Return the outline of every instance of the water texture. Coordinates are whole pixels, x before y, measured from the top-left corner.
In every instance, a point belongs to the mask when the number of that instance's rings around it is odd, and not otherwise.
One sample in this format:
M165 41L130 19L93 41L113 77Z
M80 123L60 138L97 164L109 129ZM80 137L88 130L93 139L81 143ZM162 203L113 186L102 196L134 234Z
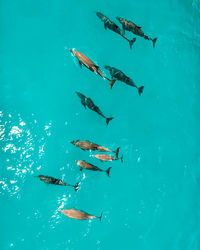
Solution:
M199 213L200 209L199 194L200 181L199 130L199 113L200 17L200 2L196 0L166 0L82 1L72 0L26 1L0 0L0 111L0 249L32 250L79 250L90 249L107 250L111 249L140 250L200 250L200 242ZM108 82L85 68L81 70L76 59L69 52L69 48L74 48L88 56L109 76L103 65L109 65L120 69L139 85L144 85L144 93L139 97L137 90L120 82L116 82L111 92ZM138 37L131 51L127 41L111 31L105 30L103 24L96 16L95 11L100 11L117 23L116 16L124 17L138 24L151 37L159 37L154 49L151 42ZM89 140L112 149L119 147L124 156L124 164L119 161L104 163L90 157L90 152L84 152L69 143L75 139ZM114 118L106 128L104 119L90 110L85 111L74 91L78 91L92 98L105 114ZM64 216L59 209L76 208L98 216L103 211L102 224L99 220L77 221ZM48 185L35 178L39 173L60 178L70 183L81 182L80 189L76 194L72 188ZM74 160L86 160L104 169L112 166L110 179L106 174L87 171L80 172ZM133 34L126 32L127 37L131 39Z

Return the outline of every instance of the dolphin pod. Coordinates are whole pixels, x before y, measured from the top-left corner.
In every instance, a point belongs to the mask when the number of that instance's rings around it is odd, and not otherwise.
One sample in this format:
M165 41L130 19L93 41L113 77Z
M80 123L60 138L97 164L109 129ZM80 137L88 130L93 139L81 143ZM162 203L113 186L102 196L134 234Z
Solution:
M92 60L80 52L73 49L69 49L78 60L80 67L84 66L92 72L99 75L104 79L108 80L111 89L117 80L122 82L137 89L140 96L143 92L144 86L138 87L132 79L124 74L121 70L110 66L105 66L105 69L108 70L111 76L111 80L101 71L99 66L95 64ZM142 37L146 40L152 41L154 49L157 38L152 38L146 35L142 30L140 26L138 26L132 22L120 17L115 18L120 22L122 26L122 31L120 27L100 12L96 12L97 17L104 23L105 30L109 29L119 35L123 38L129 42L130 47L131 49L136 40L135 36L131 41L125 35L125 31L131 31L134 35ZM121 159L121 162L123 162L123 155L119 158L119 146L116 150L112 150L100 145L94 143L87 140L83 141L79 140L75 140L70 142L75 146L85 151L95 151L106 152L103 154L90 155L102 162L110 162L115 161ZM102 220L102 213L98 216L93 215L81 210L78 210L73 207L69 209L59 210L61 212L66 216L73 219L82 220L88 220L97 219ZM81 101L81 103L85 108L88 108L95 112L106 120L107 125L114 117L106 117L97 105L95 105L91 98L87 97L79 92L76 92ZM37 177L42 181L48 184L58 185L63 186L69 186L73 187L75 191L78 191L80 182L76 183L75 185L69 184L65 182L60 179L44 175L38 175ZM94 171L99 172L105 172L110 178L110 171L112 167L108 167L107 169L100 168L92 164L82 160L75 160L76 164L79 166L81 171L86 170ZM114 153L115 157L114 156L110 153Z

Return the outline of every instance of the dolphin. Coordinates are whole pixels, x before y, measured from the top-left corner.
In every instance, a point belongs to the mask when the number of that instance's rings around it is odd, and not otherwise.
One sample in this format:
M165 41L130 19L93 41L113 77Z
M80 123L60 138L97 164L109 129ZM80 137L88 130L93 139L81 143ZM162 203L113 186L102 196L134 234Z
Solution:
M78 182L78 183L74 185L68 184L59 179L57 179L53 177L42 175L38 175L37 177L41 180L49 184L59 185L64 186L70 186L74 187L75 191L78 191L80 182Z
M86 108L87 107L95 112L101 116L106 119L106 125L110 124L108 123L114 118L112 117L108 117L110 118L105 117L105 116L99 108L99 107L95 105L91 98L89 98L78 92L75 93L78 95L81 100L82 105Z
M91 215L83 211L80 211L73 208L70 209L60 210L58 211L62 212L65 215L69 217L70 218L81 220L93 219L98 218L100 221L101 223L102 215L103 214L102 212L100 216L97 216Z
M116 157L118 157L120 147L117 148L116 151L111 150L97 144L87 141L75 140L76 141L71 141L71 143L77 147L78 147L85 151L85 150L94 151L108 152L112 152L115 153Z
M123 73L123 72L116 68L109 66L105 66L105 69L109 70L111 77L123 82L127 84L128 85L129 85L138 89L139 96L140 95L141 95L143 91L144 87L145 86L137 87L135 84L132 79L131 79ZM113 84L112 86L110 86L112 89Z
M103 170L94 165L84 161L80 160L81 161L74 161L76 162L79 167L80 165L80 171L82 171L84 169L95 171L105 172L108 176L109 178L110 176L110 172L111 168L110 166L107 170Z
M114 157L110 155L104 154L98 154L96 155L92 155L92 157L94 157L100 160L101 161L112 161L116 160L121 159L121 162L123 162L123 154L119 159L118 157Z
M133 44L136 40L136 38L134 38L131 40L128 39L128 38L123 35L123 31L120 29L118 25L113 22L108 18L106 16L99 12L96 12L96 14L104 23L105 31L107 28L118 34L128 41L131 49Z
M106 79L110 81L110 84L114 84L115 80L116 79L109 80L111 79L107 78L99 68L99 66L95 65L90 59L83 54L79 52L74 50L75 49L69 49L69 51L71 51L74 55L75 56L76 56L79 62L80 67L82 68L82 64L83 65L86 67L91 71L95 73L100 75L103 79Z
M153 43L153 47L155 47L155 44L157 40L157 38L155 38L153 39L146 35L141 29L143 27L138 26L131 21L129 21L123 18L117 17L116 18L122 25L123 30L123 34L125 34L125 30L130 31L134 34L138 36L142 37L147 40L151 40Z

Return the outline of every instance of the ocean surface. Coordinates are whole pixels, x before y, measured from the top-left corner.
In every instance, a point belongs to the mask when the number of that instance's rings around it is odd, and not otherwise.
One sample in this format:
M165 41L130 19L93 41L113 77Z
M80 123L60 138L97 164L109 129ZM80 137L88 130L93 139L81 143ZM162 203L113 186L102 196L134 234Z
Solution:
M66 0L48 1L0 0L0 179L0 250L111 250L200 250L200 244L200 174L199 89L200 75L199 71L200 59L200 0L159 0L89 1ZM78 50L93 60L109 78L109 72L104 69L104 65L109 65L120 69L134 80L138 86L144 85L144 93L139 97L137 90L117 80L112 90L109 89L109 82L85 68L80 69L77 59L68 51L72 48ZM96 11L100 11L121 26L116 17L123 17L136 23L152 38L159 37L154 49L151 42L138 37L131 51L127 41L110 30L105 30L103 24L96 15ZM114 150L120 146L120 157L123 153L124 162L118 161L103 163L91 157L92 152L85 152L69 143L78 139L91 141ZM64 216L59 210L73 207L97 216L103 212L102 223L97 219L86 221L78 221ZM113 116L113 119L107 127L104 119L81 105L76 90L93 99L106 116ZM35 177L43 174L62 179L71 184L81 182L79 191L75 192L72 188L46 184ZM79 170L74 160L86 160L104 169L112 166L109 179L105 173ZM130 40L134 37L132 33L126 31L126 35Z

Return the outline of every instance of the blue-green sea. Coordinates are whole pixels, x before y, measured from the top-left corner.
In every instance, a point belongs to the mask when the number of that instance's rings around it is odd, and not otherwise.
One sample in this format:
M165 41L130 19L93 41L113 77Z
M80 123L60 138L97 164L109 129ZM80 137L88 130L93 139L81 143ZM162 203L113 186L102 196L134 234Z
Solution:
M199 104L200 60L200 0L129 0L119 1L37 0L0 0L0 171L0 250L184 250L200 250L200 134L199 130L200 118ZM80 69L77 59L69 52L72 47L84 54L97 64L107 77L111 77L103 66L108 65L120 69L139 86L144 85L144 93L139 97L137 90L121 82L117 81L111 91L109 87L109 82L85 68ZM154 49L151 41L138 37L131 50L127 41L108 29L104 29L103 23L96 15L96 11L100 11L121 27L116 17L122 17L137 23L148 36L158 38ZM113 150L120 146L120 157L123 153L124 162L118 161L103 163L92 157L93 152L83 151L70 143L73 140L88 140ZM104 119L94 112L83 107L75 92L76 90L91 98L107 117L114 117L107 127ZM103 212L102 223L98 219L83 221L71 219L63 215L59 210L73 208L98 216ZM59 178L71 184L81 182L79 191L75 192L71 187L48 185L35 177L39 175L47 175ZM103 169L112 167L109 179L104 172L80 171L74 160L85 160ZM130 40L135 36L126 30L126 35Z

